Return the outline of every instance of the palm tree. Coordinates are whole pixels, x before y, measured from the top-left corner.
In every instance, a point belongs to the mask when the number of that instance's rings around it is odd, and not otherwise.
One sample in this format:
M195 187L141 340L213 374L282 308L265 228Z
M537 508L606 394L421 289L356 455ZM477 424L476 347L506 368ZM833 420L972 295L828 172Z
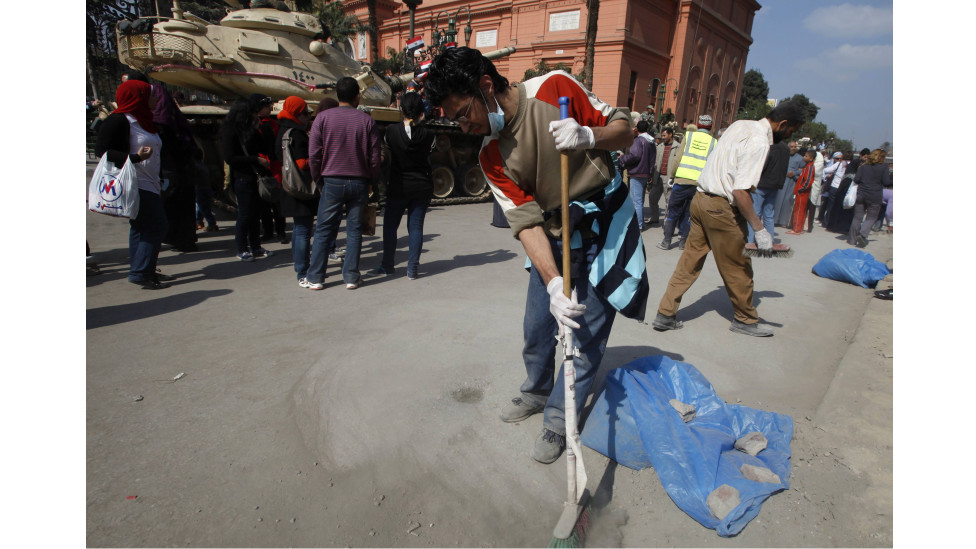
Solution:
M592 90L594 66L595 45L597 32L597 22L599 14L599 0L587 0L587 23L584 46L585 46L583 76L583 83L586 88Z
M370 62L375 63L379 58L379 56L377 22L376 5L376 0L366 0L368 15L367 23L370 42Z
M349 53L349 38L368 31L368 25L362 23L354 16L345 14L341 0L315 0L312 12L321 21L329 27L333 43L342 50Z

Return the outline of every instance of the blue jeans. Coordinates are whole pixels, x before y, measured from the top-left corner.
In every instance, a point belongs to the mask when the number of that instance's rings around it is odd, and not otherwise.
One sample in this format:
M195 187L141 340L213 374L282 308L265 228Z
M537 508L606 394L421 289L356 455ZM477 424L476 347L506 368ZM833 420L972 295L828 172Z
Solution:
M310 244L314 228L313 224L314 216L309 215L307 216L297 216L293 217L292 247L294 267L298 280L305 278L309 269L310 259Z
M533 265L530 269L523 328L524 343L523 356L527 377L520 389L525 402L532 405L545 405L543 427L565 436L565 417L564 406L565 392L561 355L558 375L554 379L557 341L557 323L549 310L550 298L540 274ZM574 358L577 414L582 411L597 371L604 355L608 338L616 313L615 309L596 293L595 289L585 280L573 280L577 292L578 302L587 306L584 314L576 319L581 327L574 331L574 345L580 350L580 356ZM586 250L586 266L590 266L594 260L595 246L591 241L584 240L583 245ZM549 239L557 265L561 264L561 242Z
M306 277L310 283L323 283L325 276L325 270L329 254L329 243L334 242L337 234L343 205L347 208L346 231L346 252L342 271L344 283L360 283L359 261L361 249L363 213L368 193L368 180L348 178L328 178L324 177L313 241L310 264Z
M382 268L389 273L393 273L398 230L404 211L407 211L407 224L409 239L409 253L407 267L407 276L416 276L419 265L419 260L423 243L423 229L426 211L431 201L430 197L411 199L387 199L384 212Z
M134 282L142 282L153 279L156 275L157 262L163 238L167 231L168 224L162 200L159 194L144 190L139 190L139 197L140 201L138 213L135 219L130 219L129 251L130 265L128 280Z
M668 201L664 229L664 240L670 242L673 236L675 227L678 229L679 236L683 239L687 238L691 228L690 217L690 204L697 191L697 185L675 184L673 187Z
M234 189L237 198L238 206L237 219L235 229L235 239L237 246L238 254L249 251L253 253L262 248L260 236L260 211L261 201L258 191L256 178L235 176Z
M208 227L216 226L216 220L211 207L212 204L213 190L209 184L205 186L197 186L195 190L196 210L196 219L198 223L205 221Z
M752 194L753 205L755 213L760 217L764 227L771 237L774 235L775 208L776 202L780 189L763 189L757 188ZM748 228L748 243L755 243L754 230L751 225L747 224Z
M629 191L630 197L634 204L639 229L643 230L644 219L643 216L643 199L645 192L648 178L644 177L637 177L631 176L629 180Z

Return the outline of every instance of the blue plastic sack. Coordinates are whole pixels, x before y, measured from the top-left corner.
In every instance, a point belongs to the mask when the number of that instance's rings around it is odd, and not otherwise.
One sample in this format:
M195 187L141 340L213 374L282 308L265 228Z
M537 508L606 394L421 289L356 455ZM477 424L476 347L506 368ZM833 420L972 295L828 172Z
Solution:
M680 508L704 526L714 529L723 537L738 534L758 513L761 505L772 493L789 488L790 464L793 421L789 416L725 403L704 376L690 364L675 361L665 356L649 356L634 361L608 374L602 391L586 421L582 436L583 444L627 467L637 469L653 466L667 493ZM738 489L741 503L722 519L713 516L706 503L708 495L723 483ZM733 448L736 440L755 430L763 433L768 442L767 448L754 457ZM782 479L779 484L757 482L746 479L739 470L743 463L768 468ZM696 407L696 417L687 424L669 402L673 398Z
M883 279L891 272L885 264L878 261L870 254L858 249L850 248L848 249L837 249L828 253L815 264L813 268L814 274L829 279L853 283L865 288L875 288L878 281Z

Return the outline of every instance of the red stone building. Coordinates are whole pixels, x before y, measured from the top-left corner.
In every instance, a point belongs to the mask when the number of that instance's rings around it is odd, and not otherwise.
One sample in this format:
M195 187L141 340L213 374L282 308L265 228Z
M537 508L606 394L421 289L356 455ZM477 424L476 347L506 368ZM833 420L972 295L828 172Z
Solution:
M711 114L717 128L731 124L736 111L751 38L753 18L760 5L756 0L601 0L594 63L593 92L605 101L640 112L649 104L655 104L660 114L670 109L680 123L691 122L701 114ZM458 45L489 51L514 46L517 53L494 62L501 73L513 81L521 81L526 71L544 61L548 64L565 63L575 73L582 72L587 15L586 0L476 0L468 3L457 0L425 0L416 8L415 31L429 46L434 40L433 32L447 30L449 19L454 19ZM376 0L380 56L387 56L387 47L402 51L409 37L409 12L405 4L397 0ZM367 20L366 0L347 0L346 11ZM367 38L361 37L354 54L368 62ZM465 39L464 27L471 27L470 39Z

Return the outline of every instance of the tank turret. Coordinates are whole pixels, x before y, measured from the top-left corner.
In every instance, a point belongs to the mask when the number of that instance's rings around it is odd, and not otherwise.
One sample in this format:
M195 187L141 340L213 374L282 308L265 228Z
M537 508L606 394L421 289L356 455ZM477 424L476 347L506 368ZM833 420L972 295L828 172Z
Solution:
M123 21L117 25L119 59L123 64L146 72L153 78L174 85L197 89L227 98L261 93L279 101L293 94L313 103L334 95L334 84L342 77L353 77L360 83L361 105L365 107L387 107L410 80L413 74L391 77L380 76L368 65L353 59L342 50L324 40L321 22L311 14L266 7L232 10L216 26L184 10L176 0L173 7L174 18L147 17L135 22ZM486 53L491 60L510 55L515 49L510 47ZM224 0L233 7L241 7L238 0ZM268 2L253 4L270 7Z
M335 83L345 76L356 78L360 87L360 107L383 126L403 119L398 109L390 107L396 94L403 90L413 77L413 72L400 76L383 76L327 41L320 21L312 14L275 9L269 1L253 0L249 9L233 9L215 25L182 9L178 0L173 0L173 17L145 17L135 21L120 21L116 28L120 61L126 65L146 72L150 77L169 84L204 91L226 99L260 93L280 101L289 96L299 96L314 105L327 97L335 98ZM481 138L463 134L457 125L440 122L431 126L439 134L437 151L431 155L436 197L460 202L485 199L487 183L477 164ZM220 118L227 110L223 107L192 105L181 108L187 116L210 121ZM486 53L486 58L497 59L512 54L516 49L509 47ZM224 0L233 8L242 8L240 0Z

